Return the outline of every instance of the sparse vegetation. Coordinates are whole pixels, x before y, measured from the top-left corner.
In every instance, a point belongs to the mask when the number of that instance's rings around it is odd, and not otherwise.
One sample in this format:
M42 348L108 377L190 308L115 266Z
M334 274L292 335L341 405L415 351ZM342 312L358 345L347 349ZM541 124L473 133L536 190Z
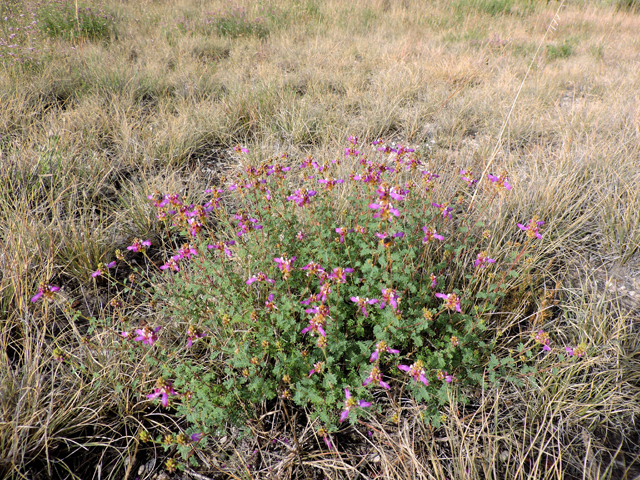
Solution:
M149 478L163 470L173 478L391 478L636 479L640 474L640 361L638 353L640 298L640 150L637 94L640 20L633 2L569 3L558 12L558 2L485 0L417 2L268 0L263 2L195 1L93 2L9 0L0 6L0 478ZM373 217L386 207L379 191L388 188L399 216ZM313 260L327 271L323 284L306 275ZM382 175L370 189L357 178L371 168ZM296 255L289 277L283 265ZM494 194L495 183L513 186Z

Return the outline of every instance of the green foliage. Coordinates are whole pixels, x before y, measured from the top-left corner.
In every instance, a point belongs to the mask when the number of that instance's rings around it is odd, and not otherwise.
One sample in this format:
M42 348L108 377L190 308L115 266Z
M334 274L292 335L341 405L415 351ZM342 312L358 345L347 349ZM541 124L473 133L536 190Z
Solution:
M546 55L547 59L551 60L562 59L570 57L575 52L576 41L573 39L565 39L562 43L555 45L546 45Z
M285 156L254 167L246 166L245 173L229 186L230 199L219 189L212 191L213 199L203 206L184 206L176 195L152 196L160 216L187 238L179 252L163 266L169 277L155 283L155 297L167 318L176 319L185 330L162 335L170 340L148 359L182 396L175 404L178 413L204 431L212 431L227 422L240 424L255 415L255 404L285 400L303 408L333 431L347 416L353 421L367 410L353 400L373 402L373 391L390 387L392 392L404 392L430 408L429 418L437 416L439 406L449 401L448 389L484 383L488 361L488 381L516 381L513 372L522 367L511 358L490 356L495 342L485 323L502 302L506 279L518 274L515 267L524 257L528 242L517 251L502 253L498 263L487 257L491 239L473 208L467 216L468 187L462 186L456 197L447 201L432 198L437 175L419 171L420 160L411 149L382 147L385 153L369 152L377 159L370 161L354 148L347 149L344 167L338 160L323 166L310 159L290 169ZM185 350L187 339L196 345ZM347 388L352 400L344 399ZM216 219L207 226L205 218ZM300 186L294 192L290 182Z
M233 7L229 10L217 13L207 19L206 23L213 28L216 33L220 36L233 38L254 36L260 38L264 38L270 34L264 18L252 18L244 7Z
M640 0L617 0L617 1L616 5L618 9L623 10L629 11L635 13L640 11Z
M99 8L93 8L79 4L76 10L76 3L70 0L61 0L61 1L44 4L37 12L38 26L43 33L52 38L60 37L69 40L83 39L94 40L104 40L110 38L114 33L114 20L112 16Z

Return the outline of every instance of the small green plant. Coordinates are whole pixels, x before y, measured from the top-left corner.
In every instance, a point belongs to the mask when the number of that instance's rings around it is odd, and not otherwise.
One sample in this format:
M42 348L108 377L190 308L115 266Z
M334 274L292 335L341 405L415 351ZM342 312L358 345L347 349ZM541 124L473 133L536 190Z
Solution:
M254 36L260 38L265 38L270 33L264 18L251 18L245 8L236 6L227 11L222 12L218 12L209 16L206 20L206 24L210 26L219 36L233 38Z
M47 3L37 11L38 25L40 30L48 36L53 38L60 37L69 40L85 39L92 40L101 40L108 39L114 32L114 17L99 8L95 9L83 5L79 5L69 0L63 0L53 3Z
M571 39L565 39L562 43L555 45L546 45L546 55L547 59L552 60L562 59L570 57L574 53L576 44L575 40Z

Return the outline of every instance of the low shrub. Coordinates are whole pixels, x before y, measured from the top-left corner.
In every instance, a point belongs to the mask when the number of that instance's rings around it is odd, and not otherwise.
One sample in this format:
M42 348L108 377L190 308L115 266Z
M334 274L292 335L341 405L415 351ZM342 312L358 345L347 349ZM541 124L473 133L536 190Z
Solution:
M100 8L93 8L82 5L78 5L70 0L60 0L45 4L37 11L38 25L41 31L48 36L54 38L60 37L69 40L83 39L94 40L104 40L110 38L114 31L114 17Z

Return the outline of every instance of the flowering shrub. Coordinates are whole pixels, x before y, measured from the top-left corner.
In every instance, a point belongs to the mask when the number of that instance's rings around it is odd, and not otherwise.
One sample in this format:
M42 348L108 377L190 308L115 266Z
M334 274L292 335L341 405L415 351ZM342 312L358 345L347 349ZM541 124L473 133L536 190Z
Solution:
M398 416L382 409L391 397L408 395L428 408L427 422L439 423L439 407L451 400L450 389L500 381L518 382L535 372L534 359L553 350L549 334L538 329L523 336L515 359L494 354L495 339L488 327L503 302L509 278L528 268L527 251L542 235L543 222L535 218L519 225L524 243L497 252L480 218L487 208L472 208L466 203L477 183L469 170L460 171L460 188L454 198L436 198L438 175L425 169L414 150L376 142L365 151L353 137L342 159L323 165L308 157L296 165L284 155L254 167L246 163L242 176L207 192L211 199L203 205L186 204L177 194L151 193L149 197L160 219L185 240L158 270L154 285L154 303L171 325L123 325L130 330L119 333L120 342L144 357L158 377L145 379L143 396L183 415L192 425L189 435L196 435L198 445L206 445L206 436L228 422L240 423L255 415L252 404L277 401L303 408L322 425L318 433L328 448L336 447L331 435L343 424L376 412ZM511 189L506 175L490 178L489 201ZM128 255L145 255L151 241L134 239ZM44 284L33 299L54 298L56 287ZM586 349L568 347L560 354L580 358ZM98 266L99 275L108 275L113 263ZM186 456L193 442L178 445ZM121 252L115 253L119 263L126 259ZM242 156L249 152L239 147L235 150Z

